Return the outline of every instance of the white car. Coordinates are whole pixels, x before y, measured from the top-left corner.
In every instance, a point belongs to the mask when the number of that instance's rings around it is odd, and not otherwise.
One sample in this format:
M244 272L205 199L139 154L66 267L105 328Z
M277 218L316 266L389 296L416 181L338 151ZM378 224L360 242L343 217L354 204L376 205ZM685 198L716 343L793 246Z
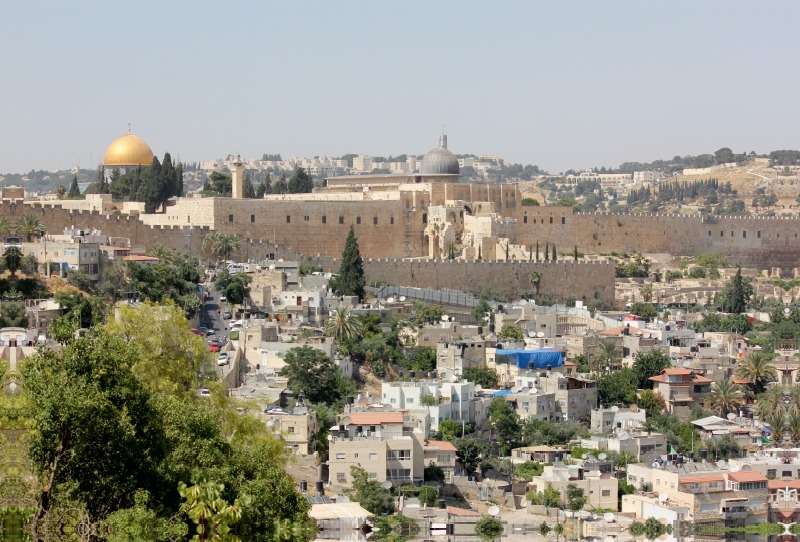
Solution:
M223 366L228 364L229 360L227 352L220 352L217 362L218 366Z
M202 397L209 397L211 396L210 391L208 388L201 388L199 392L199 396Z
M220 298L220 302L223 303L227 301L227 298L225 296L221 296Z

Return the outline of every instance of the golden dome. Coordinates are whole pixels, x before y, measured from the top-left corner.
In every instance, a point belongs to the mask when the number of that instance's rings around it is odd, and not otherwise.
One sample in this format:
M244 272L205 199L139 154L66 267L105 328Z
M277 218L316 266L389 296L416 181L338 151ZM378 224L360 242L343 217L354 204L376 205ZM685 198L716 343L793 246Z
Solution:
M129 132L121 137L112 142L105 152L103 165L107 167L120 166L128 166L149 165L152 163L154 155L149 146L140 138L134 135Z

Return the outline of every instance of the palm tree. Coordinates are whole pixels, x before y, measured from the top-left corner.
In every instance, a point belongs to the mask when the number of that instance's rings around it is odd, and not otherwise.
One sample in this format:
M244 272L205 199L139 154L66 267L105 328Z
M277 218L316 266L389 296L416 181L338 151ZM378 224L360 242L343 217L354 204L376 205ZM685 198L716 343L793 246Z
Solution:
M67 188L63 185L58 185L55 190L55 193L58 199L60 200L65 198L67 194Z
M537 296L539 293L539 287L542 276L540 272L535 270L530 273L530 282L534 286Z
M760 419L765 420L769 418L773 413L784 410L783 401L784 390L782 386L776 384L775 386L770 387L763 393L757 396L757 402L756 411Z
M794 442L800 441L800 414L792 413L787 418L786 424L786 428L790 434Z
M609 366L613 366L615 361L620 358L619 351L619 346L615 340L611 339L605 339L600 341L594 350L593 361L593 366L595 370L601 367L603 363L608 363Z
M338 307L331 313L324 326L324 332L326 336L332 337L335 341L340 341L348 339L354 339L361 335L362 331L362 326L360 321L351 312L350 308L342 305Z
M12 233L13 229L12 223L9 220L5 215L0 215L0 235L8 235Z
M210 231L204 238L202 244L202 249L208 249L213 251L213 247L219 239L221 235L218 231Z
M163 263L172 263L174 259L174 255L171 249L162 244L146 249L146 255L150 257L154 257L159 259Z
M755 393L760 393L764 391L764 382L777 379L777 373L771 359L762 353L753 353L738 363L736 369L736 374L738 378L748 379L752 382Z
M777 441L780 440L785 427L788 422L788 418L782 409L774 412L765 420L771 427L773 440Z
M236 235L232 234L221 234L213 245L211 250L219 257L221 257L225 260L227 260L231 254L239 251L241 247L240 241Z
M788 392L789 397L791 398L788 406L788 410L793 414L800 414L800 384L796 384L787 387L782 391Z
M29 243L35 235L37 238L46 228L36 215L33 213L26 213L18 219L14 226L15 231L20 235L24 235Z
M736 412L740 406L744 403L744 392L738 384L734 384L731 380L725 379L714 383L713 387L708 395L708 398L713 408L718 412L720 416L724 417L730 412Z

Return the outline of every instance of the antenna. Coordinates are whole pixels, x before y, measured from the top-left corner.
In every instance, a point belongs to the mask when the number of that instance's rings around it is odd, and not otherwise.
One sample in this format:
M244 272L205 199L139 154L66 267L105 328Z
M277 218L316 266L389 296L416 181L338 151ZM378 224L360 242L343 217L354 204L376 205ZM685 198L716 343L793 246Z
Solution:
M603 453L601 453L598 455L598 459L601 461L606 460L607 458L607 454Z
M487 513L491 516L495 517L495 516L499 515L500 511L499 507L495 505L490 507L487 511Z

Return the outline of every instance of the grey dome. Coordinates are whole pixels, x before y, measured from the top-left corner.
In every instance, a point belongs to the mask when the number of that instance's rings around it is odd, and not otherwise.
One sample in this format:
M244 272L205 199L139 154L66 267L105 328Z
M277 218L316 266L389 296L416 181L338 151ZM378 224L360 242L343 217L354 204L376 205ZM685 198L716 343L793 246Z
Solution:
M458 161L454 154L441 146L427 153L422 160L420 167L420 174L431 174L435 175L440 174L459 174L459 166Z

